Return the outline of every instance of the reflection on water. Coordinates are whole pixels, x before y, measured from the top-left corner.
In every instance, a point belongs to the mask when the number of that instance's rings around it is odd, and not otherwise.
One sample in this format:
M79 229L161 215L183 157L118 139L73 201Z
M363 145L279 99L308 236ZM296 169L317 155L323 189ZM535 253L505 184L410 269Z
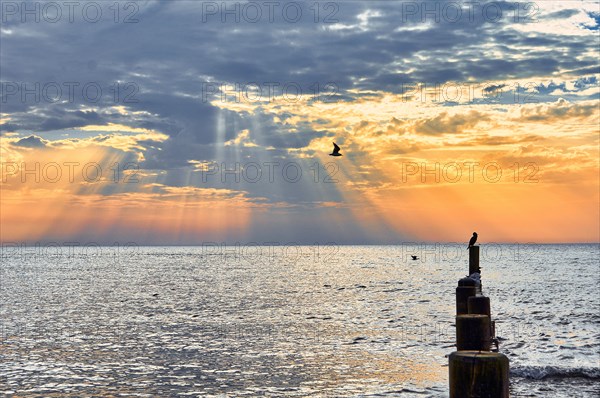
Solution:
M447 396L447 355L454 350L454 288L468 267L465 250L449 245L421 246L349 246L334 253L335 248L296 247L289 251L214 252L201 247L140 248L123 252L96 250L92 253L49 253L31 249L3 252L0 284L2 331L0 349L0 394L26 396L67 396L128 394L138 396L319 396L342 397L365 396ZM513 396L572 396L574 385L581 397L597 396L599 385L600 300L595 289L598 284L598 245L491 246L482 252L483 291L490 296L502 351L511 359ZM418 254L420 261L410 261L409 253Z

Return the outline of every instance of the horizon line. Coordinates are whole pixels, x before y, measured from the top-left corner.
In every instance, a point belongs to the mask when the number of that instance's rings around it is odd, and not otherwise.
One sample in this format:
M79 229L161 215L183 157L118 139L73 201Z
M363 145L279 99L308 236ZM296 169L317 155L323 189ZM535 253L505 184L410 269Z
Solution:
M32 247L41 246L101 246L160 247L206 247L227 245L228 246L395 246L410 245L433 244L444 244L467 245L467 242L449 241L407 241L391 243L349 243L327 242L316 242L310 243L289 241L284 243L275 241L266 241L260 242L252 241L244 242L236 241L232 242L224 241L209 241L198 243L183 243L179 244L167 243L140 243L132 241L114 242L98 242L90 240L86 242L66 241L38 241L32 242L24 241L14 242L16 241L4 242L0 241L0 246L4 248L28 246ZM474 245L476 246L499 245L513 245L517 244L528 245L600 245L600 241L574 242L541 242L497 241Z

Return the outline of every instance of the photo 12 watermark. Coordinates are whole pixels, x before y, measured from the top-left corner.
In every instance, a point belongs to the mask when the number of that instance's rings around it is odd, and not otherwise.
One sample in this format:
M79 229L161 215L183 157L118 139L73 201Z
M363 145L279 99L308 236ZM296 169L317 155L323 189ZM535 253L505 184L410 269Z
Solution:
M59 82L55 81L47 82L31 81L27 82L19 81L1 81L0 86L0 103L49 104L71 104L75 103L92 104L100 103L129 104L139 103L138 97L140 89L136 82L111 82L105 83L93 81L80 82L76 81Z
M316 183L339 183L339 165L334 162L329 162L322 164L318 162L314 162L308 167L304 166L298 162L291 161L289 162L220 162L222 163L212 162L202 163L197 165L197 171L201 173L202 183L239 183L243 182L248 183L298 183L304 179Z
M88 162L84 163L78 162L0 162L0 180L4 183L13 180L22 183L73 183L80 181L88 183L107 182L132 184L141 182L141 178L139 175L139 165L135 162L127 162L123 163L115 162L112 164L103 166L97 162Z
M210 258L211 263L218 262L224 264L238 264L242 263L251 264L294 264L302 261L314 264L337 264L339 260L337 256L340 252L340 246L334 242L320 243L317 242L310 245L302 245L295 242L282 242L270 241L268 242L251 242L243 243L237 242L233 243L219 242L203 242L201 245L201 255Z
M63 23L72 24L81 22L95 24L101 22L111 22L115 24L135 24L140 22L140 2L136 1L113 1L0 1L0 19L3 24L12 23L41 23L54 24Z
M399 244L400 253L399 258L401 262L407 262L419 264L438 264L442 262L461 262L468 263L469 259L469 251L467 250L467 241L463 242L428 243L422 242L403 242ZM510 262L519 262L538 261L536 256L544 252L544 245L535 242L515 243L485 242L479 245L480 251L480 259L482 263L495 263L503 261ZM566 247L562 249L567 251Z
M402 183L413 183L417 182L424 183L474 183L482 181L486 183L497 183L504 181L515 183L538 183L539 179L538 175L539 169L538 165L534 162L514 163L508 167L503 168L499 162L493 161L483 163L474 161L458 162L452 162L443 163L441 162L401 162L401 179Z
M541 102L540 89L543 85L538 82L520 82L508 83L486 82L466 82L453 81L449 82L402 82L398 85L400 89L402 102L415 102L436 104L445 103L476 104L495 104L499 103L508 104L532 104Z
M280 1L201 1L201 23L219 23L223 24L230 23L267 23L271 24L276 23L288 24L305 23L315 23L332 24L340 22L337 18L340 10L340 3L328 1L320 2Z
M517 23L537 23L540 7L536 2L464 1L396 1L401 13L401 23L413 22L430 23L476 23L482 21L488 23L510 22Z
M330 101L336 98L340 91L338 84L334 82L313 82L308 84L304 83L289 81L272 81L268 82L202 82L201 95L203 103L211 102L226 103L267 103L277 101L296 103L301 100L322 101Z
M110 244L102 244L98 242L91 242L67 241L65 242L35 242L31 243L23 242L2 242L0 245L0 257L4 259L19 258L60 258L65 259L95 257L110 257L127 256L139 253L140 249L139 245L135 242L114 242Z

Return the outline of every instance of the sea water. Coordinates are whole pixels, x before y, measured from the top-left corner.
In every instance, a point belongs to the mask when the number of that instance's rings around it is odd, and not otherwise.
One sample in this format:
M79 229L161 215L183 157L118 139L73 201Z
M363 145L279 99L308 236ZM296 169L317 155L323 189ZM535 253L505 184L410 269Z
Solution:
M455 288L468 269L467 248L462 244L409 244L394 246L331 246L266 245L262 246L136 247L3 247L0 272L0 394L7 396L85 396L298 397L448 397L448 354L455 350ZM501 352L509 357L511 370L511 397L597 397L600 393L600 253L598 245L481 245L482 292L490 298Z

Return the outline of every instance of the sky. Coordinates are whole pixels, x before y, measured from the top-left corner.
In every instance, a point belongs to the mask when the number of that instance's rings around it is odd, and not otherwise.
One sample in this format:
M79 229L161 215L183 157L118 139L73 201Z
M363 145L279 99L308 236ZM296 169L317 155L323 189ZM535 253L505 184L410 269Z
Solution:
M466 242L475 230L481 242L600 242L600 100L599 91L600 5L598 1L477 2L402 1L274 2L136 1L21 2L0 1L0 37L0 241L5 242L81 242L185 245L212 242L327 244L388 244L408 242ZM342 157L329 157L335 141L341 148Z

